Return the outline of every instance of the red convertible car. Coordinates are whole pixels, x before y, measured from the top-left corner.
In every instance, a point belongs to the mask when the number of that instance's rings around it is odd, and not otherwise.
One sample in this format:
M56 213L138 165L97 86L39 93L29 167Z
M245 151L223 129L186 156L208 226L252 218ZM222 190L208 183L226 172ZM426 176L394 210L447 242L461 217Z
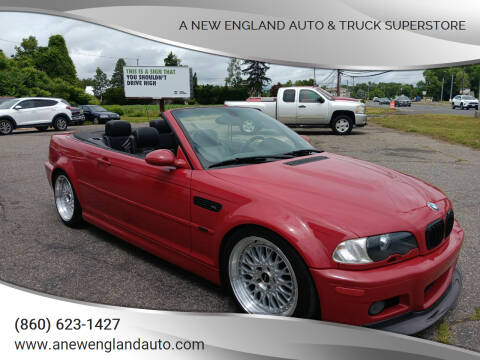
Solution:
M464 234L454 216L450 200L438 189L418 179L366 162L314 149L308 141L277 121L255 109L227 107L171 109L147 126L133 129L127 121L110 120L101 131L68 133L52 136L46 170L60 218L67 226L76 226L85 221L101 228L166 260L230 289L240 308L249 313L303 317L367 326L408 334L419 332L437 321L455 302L461 289L461 275L456 266ZM247 119L256 123L257 133L242 133L241 124Z

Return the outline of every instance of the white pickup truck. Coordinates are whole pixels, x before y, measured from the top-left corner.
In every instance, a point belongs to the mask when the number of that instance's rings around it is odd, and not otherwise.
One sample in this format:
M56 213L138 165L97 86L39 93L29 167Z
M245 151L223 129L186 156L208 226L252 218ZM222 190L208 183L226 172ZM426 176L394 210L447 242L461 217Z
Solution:
M330 127L337 135L346 135L350 133L354 126L361 127L367 125L367 116L365 112L365 105L358 100L349 98L335 97L326 91L318 87L287 87L279 89L277 98L250 98L245 101L226 101L224 106L246 107L258 109L281 122L290 127ZM241 130L247 133L251 133L257 130L254 122L250 122L246 119L241 126Z

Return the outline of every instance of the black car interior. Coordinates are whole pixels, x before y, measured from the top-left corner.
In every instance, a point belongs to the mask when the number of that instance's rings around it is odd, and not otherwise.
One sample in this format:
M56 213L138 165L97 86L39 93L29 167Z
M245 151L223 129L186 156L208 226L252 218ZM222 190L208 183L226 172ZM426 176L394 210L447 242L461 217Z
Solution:
M104 133L96 132L81 132L75 133L75 137L81 140L90 142L98 146L108 148L138 156L143 157L153 150L164 149L170 150L175 154L178 147L178 142L175 135L166 120L162 118L150 121L149 127L140 127L132 130L130 122L120 120L111 120L106 123Z

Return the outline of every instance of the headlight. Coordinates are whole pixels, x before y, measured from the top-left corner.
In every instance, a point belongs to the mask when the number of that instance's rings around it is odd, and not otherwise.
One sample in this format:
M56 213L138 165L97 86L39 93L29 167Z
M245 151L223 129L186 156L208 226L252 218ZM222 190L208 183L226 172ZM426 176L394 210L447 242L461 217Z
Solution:
M365 114L365 107L364 105L360 105L356 107L356 114Z
M347 240L338 245L332 255L333 260L338 263L349 264L365 264L384 260L391 256L396 254L401 255L406 255L409 251L418 247L417 242L413 234L406 232L397 232L387 234L379 235L363 238Z

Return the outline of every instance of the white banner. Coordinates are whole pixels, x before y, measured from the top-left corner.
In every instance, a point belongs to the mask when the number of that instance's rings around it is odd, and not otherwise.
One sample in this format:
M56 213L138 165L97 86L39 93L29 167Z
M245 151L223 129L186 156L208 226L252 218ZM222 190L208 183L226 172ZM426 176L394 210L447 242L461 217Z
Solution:
M128 98L151 98L155 99L168 98L191 98L190 68L181 66L177 67L167 66L124 66L124 82L125 96Z

